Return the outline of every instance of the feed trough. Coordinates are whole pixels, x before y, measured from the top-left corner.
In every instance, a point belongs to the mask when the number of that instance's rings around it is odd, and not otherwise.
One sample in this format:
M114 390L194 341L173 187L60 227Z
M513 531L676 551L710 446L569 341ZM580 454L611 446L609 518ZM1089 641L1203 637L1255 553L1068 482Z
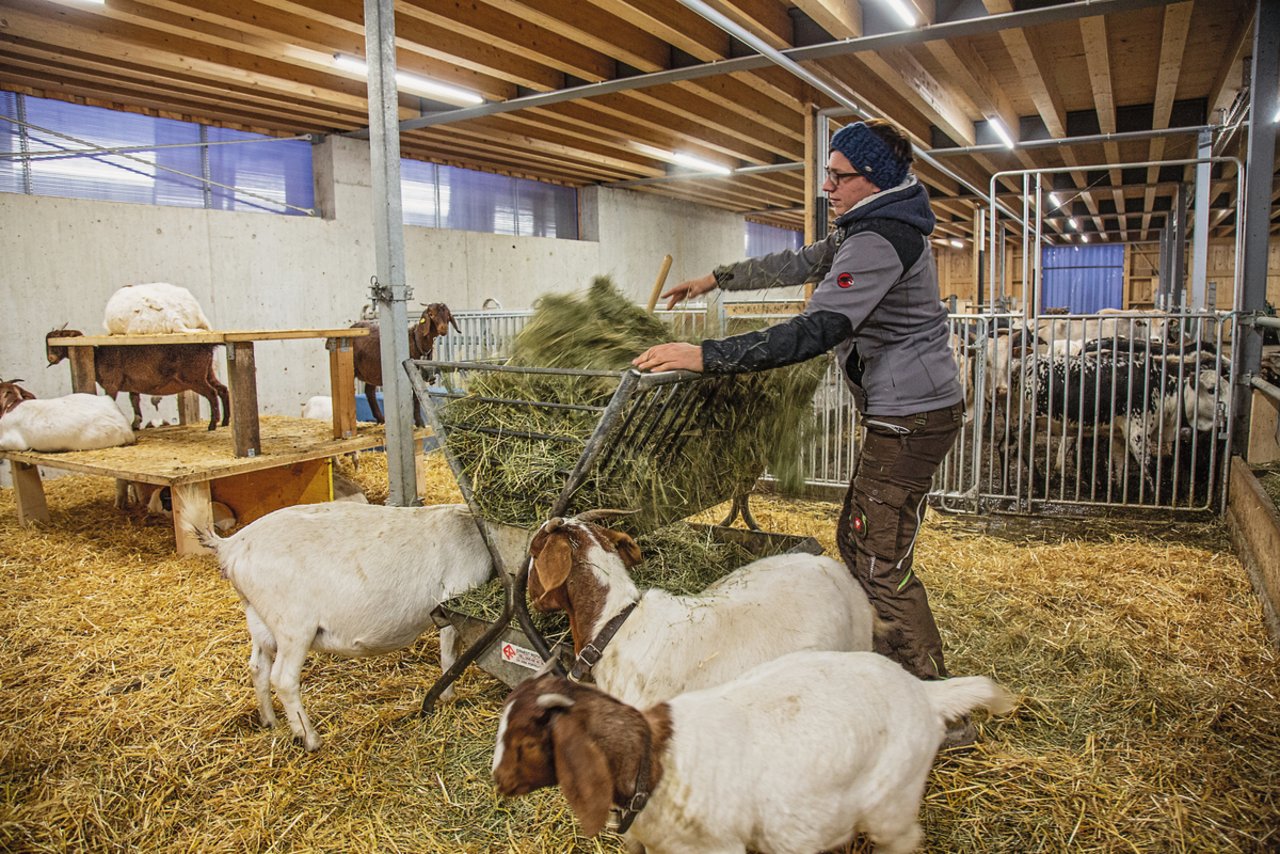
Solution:
M468 506L473 510L499 572L490 588L445 604L436 614L439 623L456 627L465 648L424 699L425 712L468 664L478 660L484 669L512 685L565 649L563 628L528 611L524 595L531 561L508 567L495 545L491 525L512 525L531 532L546 519L604 507L637 511L615 523L638 540L653 577L636 571L637 584L672 589L671 568L677 563L698 564L715 575L685 579L695 593L716 577L758 557L798 550L820 553L815 540L714 526L687 526L680 521L708 508L745 495L763 471L768 437L761 435L761 424L770 422L768 407L787 405L785 395L771 395L769 372L711 376L689 372L642 373L510 366L487 363L406 360L406 370ZM680 558L667 554L675 542Z

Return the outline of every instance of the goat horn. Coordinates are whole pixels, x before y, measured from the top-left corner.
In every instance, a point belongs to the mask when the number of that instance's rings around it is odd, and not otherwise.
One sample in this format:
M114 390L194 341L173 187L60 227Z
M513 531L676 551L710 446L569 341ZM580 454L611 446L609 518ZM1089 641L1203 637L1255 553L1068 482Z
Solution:
M553 517L542 524L541 529L545 532L549 533L558 529L563 525L564 521L563 517Z
M604 509L597 509L583 512L574 517L577 521L584 522L593 522L599 519L622 516L627 516L634 515L640 512L638 509L634 510Z

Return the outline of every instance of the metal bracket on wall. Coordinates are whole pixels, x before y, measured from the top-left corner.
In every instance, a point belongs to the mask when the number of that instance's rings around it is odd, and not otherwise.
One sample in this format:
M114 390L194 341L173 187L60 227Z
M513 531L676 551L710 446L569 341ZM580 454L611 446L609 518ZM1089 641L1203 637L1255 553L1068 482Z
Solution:
M388 303L396 301L409 302L413 297L413 290L411 286L405 285L402 289L403 293L397 296L395 288L381 284L375 276L371 277L370 297L376 302L383 302Z

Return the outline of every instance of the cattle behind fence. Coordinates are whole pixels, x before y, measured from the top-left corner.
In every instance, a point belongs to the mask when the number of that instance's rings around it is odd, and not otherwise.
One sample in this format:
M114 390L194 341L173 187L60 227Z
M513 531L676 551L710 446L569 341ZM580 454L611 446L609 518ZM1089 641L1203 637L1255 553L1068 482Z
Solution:
M1021 314L951 315L951 333L968 405L968 417L955 447L939 471L931 498L942 508L954 512L1085 513L1096 509L1210 511L1218 509L1229 451L1230 361L1233 315L1214 313L1104 312L1090 315L1055 315L1030 324ZM806 483L820 487L844 487L853 475L859 439L857 413L838 367L832 359L814 398L814 428L804 456ZM464 311L454 314L462 331L438 340L438 358L447 361L503 359L533 311ZM679 336L703 334L706 310L693 307L659 313ZM780 315L753 313L758 318L777 321Z

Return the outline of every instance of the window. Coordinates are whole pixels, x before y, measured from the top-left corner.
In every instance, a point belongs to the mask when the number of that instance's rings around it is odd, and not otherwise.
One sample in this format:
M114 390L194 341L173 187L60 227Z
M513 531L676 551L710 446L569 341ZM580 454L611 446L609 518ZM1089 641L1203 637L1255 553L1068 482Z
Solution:
M511 235L578 239L577 191L569 187L448 166L403 159L401 163L402 207L405 224Z
M780 251L799 249L803 244L803 232L749 221L745 222L745 255L750 258L757 257Z
M21 95L0 90L0 191L30 194L200 208L293 214L310 214L314 201L310 143L306 140L283 140L268 136ZM88 155L86 149L112 149Z

